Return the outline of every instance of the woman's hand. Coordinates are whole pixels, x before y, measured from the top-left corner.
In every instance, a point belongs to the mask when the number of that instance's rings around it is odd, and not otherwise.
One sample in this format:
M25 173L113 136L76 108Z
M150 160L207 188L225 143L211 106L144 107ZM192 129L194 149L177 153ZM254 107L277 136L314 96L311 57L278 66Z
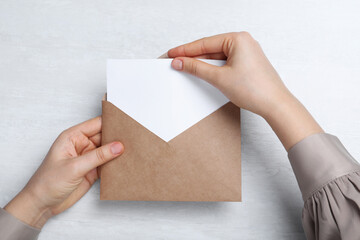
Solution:
M172 63L173 68L193 74L207 81L212 84L225 94L233 103L242 108L246 109L262 116L266 116L271 111L277 107L280 98L287 98L291 95L283 83L275 70L264 54L259 44L246 32L222 34L204 38L172 49L168 51L168 56L175 59ZM225 66L219 67L208 64L198 60L196 58L218 59L227 60Z
M290 92L286 87L273 67L266 57L257 41L255 41L249 33L243 32L238 33L227 33L201 39L169 50L167 54L169 58L175 58L172 62L172 67L177 70L187 72L203 79L216 87L221 91L235 104L240 107L260 115L265 118L274 130L287 150L297 142L309 135L323 131L303 106ZM225 65L221 67L210 65L196 58L219 59L227 60Z
M51 216L58 214L69 208L74 204L89 190L92 185L98 178L97 167L113 159L121 154L124 149L123 145L119 142L115 142L99 147L101 142L101 117L96 117L64 131L56 140L49 151L43 162L25 187L13 200L9 202L4 209L22 221L36 228L41 228Z

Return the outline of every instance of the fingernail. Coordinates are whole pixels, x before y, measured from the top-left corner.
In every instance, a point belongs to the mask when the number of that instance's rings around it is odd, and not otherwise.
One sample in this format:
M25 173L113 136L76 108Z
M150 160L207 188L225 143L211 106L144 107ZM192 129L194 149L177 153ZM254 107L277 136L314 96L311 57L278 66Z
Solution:
M123 149L123 145L121 143L117 142L113 143L110 147L111 151L114 155L117 155L121 153Z
M177 70L182 70L183 68L183 64L182 60L176 59L172 61L172 67Z
M168 55L167 51L166 53L165 53L158 57L159 58L169 58Z

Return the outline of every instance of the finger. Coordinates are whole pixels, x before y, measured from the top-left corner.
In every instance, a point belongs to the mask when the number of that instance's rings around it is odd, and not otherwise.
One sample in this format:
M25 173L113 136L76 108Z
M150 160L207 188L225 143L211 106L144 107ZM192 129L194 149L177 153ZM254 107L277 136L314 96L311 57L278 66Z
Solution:
M195 56L195 58L200 59L211 59L222 60L226 60L227 58L224 53L212 53L210 54L206 54L198 56Z
M96 117L86 121L74 126L69 129L70 131L74 130L82 132L85 136L90 137L91 137L101 132L102 121L101 120L101 116L97 116L99 117Z
M167 55L171 58L173 58L182 56L191 57L198 56L211 53L216 53L223 52L223 44L226 39L226 34L219 34L221 35L216 35L211 37L207 37L202 39L197 40L193 42L182 45L169 50Z
M100 147L93 150L89 152L74 159L76 168L76 172L78 172L80 176L84 176L86 174L91 170L117 157L124 151L124 146L119 142L113 142Z
M158 57L158 59L169 58L167 53L166 53L162 54L162 55Z
M101 144L101 133L98 133L88 139L91 141L96 147L99 147Z
M98 179L97 168L96 168L94 169L93 169L90 171L85 175L85 179L89 184L90 186L94 184L92 183L96 183L94 182Z
M220 70L221 72L221 67L212 65L204 62L194 58L181 57L174 59L171 64L172 67L177 70L189 73L195 76L203 79L207 81L215 86L217 86L218 78Z
M83 142L75 142L75 148L78 155L78 156L86 154L86 153L91 151L95 149L96 149L97 146L91 141L88 140L90 139L87 139Z

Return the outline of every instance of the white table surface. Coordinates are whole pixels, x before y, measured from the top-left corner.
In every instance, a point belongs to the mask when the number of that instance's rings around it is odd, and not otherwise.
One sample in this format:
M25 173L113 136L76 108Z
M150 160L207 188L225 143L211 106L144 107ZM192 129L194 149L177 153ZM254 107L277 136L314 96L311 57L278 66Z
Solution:
M108 0L51 1L41 0L0 0L0 203L3 207L24 185L40 163L55 138L64 129L101 113L101 98L106 89L105 67L107 58L155 58L176 45L203 37L229 31L249 31L261 44L265 52L288 86L310 111L327 132L337 135L354 157L360 159L360 44L360 2L355 0L349 1L320 0L316 1L291 1L287 0L271 1L251 1L227 0L223 1L195 0L172 1ZM51 219L43 229L39 239L245 239L304 239L301 223L302 200L286 153L273 132L263 119L246 111L242 111L242 141L243 203L127 202L100 202L99 197L99 183L95 184L87 195L69 210Z

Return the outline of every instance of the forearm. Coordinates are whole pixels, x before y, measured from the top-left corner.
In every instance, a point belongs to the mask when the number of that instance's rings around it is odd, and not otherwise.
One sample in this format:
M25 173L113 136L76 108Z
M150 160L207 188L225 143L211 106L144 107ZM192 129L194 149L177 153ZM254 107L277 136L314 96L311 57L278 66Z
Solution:
M323 130L303 105L289 92L285 92L282 96L278 96L278 99L276 100L273 108L269 109L263 117L269 124L272 128L287 151L298 142L306 137L316 133L320 133L324 132Z

